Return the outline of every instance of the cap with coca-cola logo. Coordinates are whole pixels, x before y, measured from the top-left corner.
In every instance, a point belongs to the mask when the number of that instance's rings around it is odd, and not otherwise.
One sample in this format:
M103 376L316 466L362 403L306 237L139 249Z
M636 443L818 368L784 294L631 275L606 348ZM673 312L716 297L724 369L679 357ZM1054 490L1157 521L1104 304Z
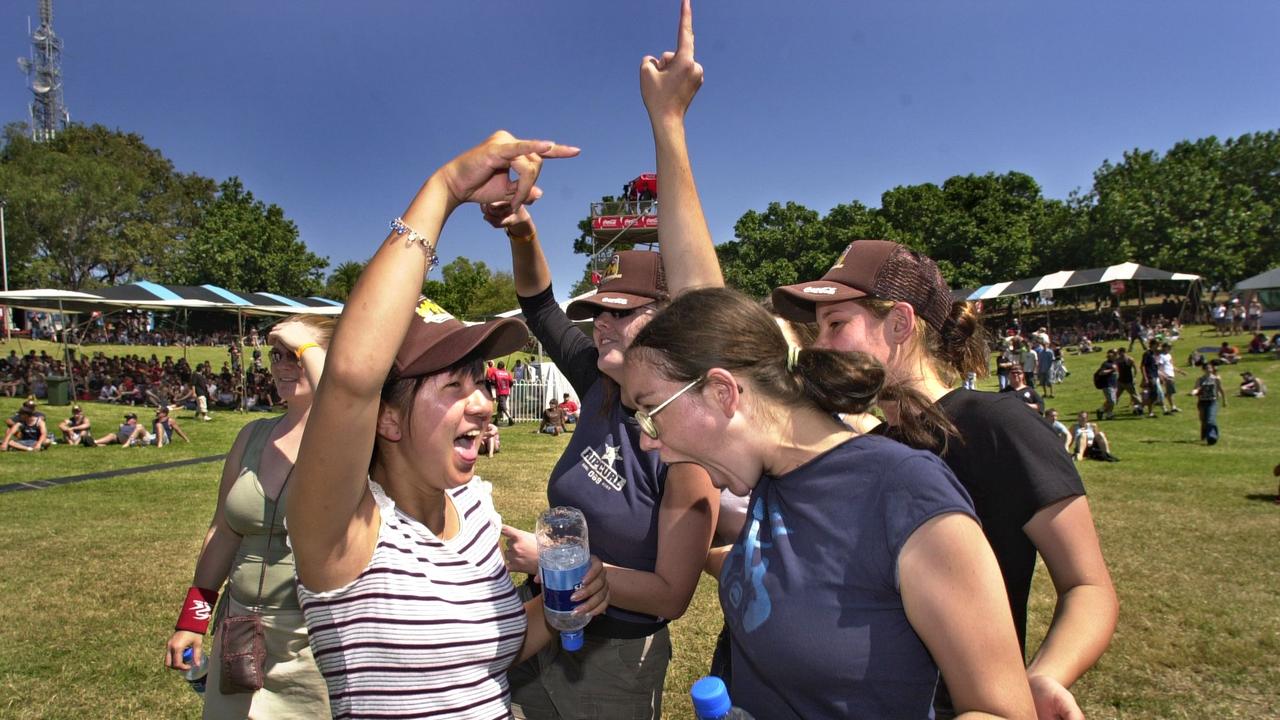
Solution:
M660 254L656 252L631 250L616 253L595 294L575 301L569 305L566 311L569 318L576 321L589 319L602 310L628 311L668 299L668 290Z

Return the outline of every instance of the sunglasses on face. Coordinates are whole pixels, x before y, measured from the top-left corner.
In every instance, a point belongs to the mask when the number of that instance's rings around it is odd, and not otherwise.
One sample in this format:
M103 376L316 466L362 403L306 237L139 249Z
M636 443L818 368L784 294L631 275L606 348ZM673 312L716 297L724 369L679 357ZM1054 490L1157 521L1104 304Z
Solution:
M640 430L653 440L659 439L659 430L652 418L681 396L704 380L706 378L699 378L692 381L650 411L637 410L634 415Z
M603 314L609 314L615 319L622 319L631 316L642 308L621 309L605 308L593 308L591 317L593 321L600 317Z
M272 364L283 362L295 362L296 358L292 353L284 352L278 349L273 348L268 355L269 359Z

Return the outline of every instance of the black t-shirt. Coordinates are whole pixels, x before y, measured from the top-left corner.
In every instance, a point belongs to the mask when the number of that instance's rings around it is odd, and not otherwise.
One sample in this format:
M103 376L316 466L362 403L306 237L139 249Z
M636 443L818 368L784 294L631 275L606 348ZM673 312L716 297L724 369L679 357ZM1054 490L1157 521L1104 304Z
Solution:
M1103 361L1099 369L1100 372L1106 373L1106 384L1110 387L1116 387L1118 382L1117 375L1117 362L1108 359ZM1132 374L1130 370L1130 382L1132 382Z
M1134 381L1134 375L1135 365L1132 359L1126 355L1123 359L1116 360L1115 364L1117 367L1119 384L1132 384Z
M1036 406L1038 412L1043 412L1044 406L1042 399L1031 386L1024 386L1015 390L1012 386L1007 386L998 392L1005 392L1014 394L1027 404Z
M1002 572L1020 644L1025 654L1027 605L1037 550L1022 529L1040 509L1066 498L1085 494L1084 486L1069 456L1061 451L1061 442L1044 420L1029 412L1017 395L957 390L942 397L938 403L958 429L959 437L951 438L941 456L972 496L984 533L991 543Z

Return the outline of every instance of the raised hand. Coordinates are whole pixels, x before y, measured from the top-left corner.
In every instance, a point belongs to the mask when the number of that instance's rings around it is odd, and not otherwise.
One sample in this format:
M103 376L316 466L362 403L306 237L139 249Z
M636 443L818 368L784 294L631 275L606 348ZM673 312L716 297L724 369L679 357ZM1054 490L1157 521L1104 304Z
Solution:
M531 216L526 207L521 207L513 213L510 202L501 202L481 204L481 210L485 221L495 228L504 229L513 236L527 238L534 234L535 228Z
M542 192L535 185L544 159L573 157L580 153L579 148L557 144L547 140L521 140L502 130L491 135L484 142L456 157L438 171L449 193L451 202L455 205L467 202L490 203L505 201L517 212L523 204L536 200Z
M313 327L297 321L285 321L274 326L268 335L268 343L273 345L278 343L291 352L296 352L299 347L308 342L315 342L318 336L316 331Z
M640 72L641 95L652 120L682 119L703 81L703 67L694 60L694 38L690 0L683 0L677 37L676 50L663 53L661 57L646 56L642 61Z

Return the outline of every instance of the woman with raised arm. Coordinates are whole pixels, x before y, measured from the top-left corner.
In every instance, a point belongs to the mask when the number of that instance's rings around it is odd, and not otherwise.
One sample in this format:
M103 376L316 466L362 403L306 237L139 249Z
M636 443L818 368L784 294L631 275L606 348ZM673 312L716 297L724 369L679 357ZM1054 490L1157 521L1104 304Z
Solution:
M504 320L468 327L419 294L424 272L434 262L436 241L447 218L462 202L508 202L517 209L540 194L534 185L543 159L575 156L579 150L545 141L520 141L501 131L440 168L425 183L362 274L347 303L329 351L324 383L319 387L288 498L288 526L297 564L298 592L316 659L326 680L334 716L437 716L490 719L509 715L508 666L540 649L551 637L538 599L522 605L504 567L499 547L500 529L482 495L470 483L493 405L484 387L484 360L519 349L528 333L520 321ZM584 600L577 612L596 615L607 606L607 584L596 559L576 598Z
M777 312L791 320L819 322L818 347L869 353L884 364L890 378L915 390L928 404L883 402L889 435L917 446L933 446L972 496L979 520L1000 564L1019 639L1025 653L1027 608L1037 552L1043 557L1057 593L1057 605L1051 625L1027 671L1040 720L1084 718L1068 688L1100 658L1114 633L1119 606L1102 553L1081 479L1050 428L1042 422L1028 422L1021 400L1011 395L953 389L965 372L985 373L987 348L978 319L966 302L952 302L950 290L933 260L899 244L882 240L854 241L821 280L779 288L771 296ZM916 429L913 422L923 411L940 409L952 426L946 433ZM938 717L951 716L946 687L939 688Z
M976 522L968 495L940 459L883 437L859 433L838 419L838 413L863 414L887 388L883 366L866 354L800 348L788 342L772 315L743 295L727 289L701 289L680 296L641 331L627 352L626 392L635 405L644 447L670 463L697 463L708 470L715 485L751 497L748 518L719 572L721 605L732 636L731 698L756 718L929 718L940 668L966 717L1035 717L997 564Z
M167 645L165 665L178 670L188 670L182 651L190 647L195 662L200 655L219 589L226 585L222 615L238 616L254 613L262 615L266 650L262 689L252 693L222 693L222 642L214 642L204 696L204 718L328 718L327 689L313 658L296 592L293 556L286 541L284 490L293 470L336 320L309 315L295 315L278 323L270 334L272 379L281 398L289 403L285 415L251 422L242 428L224 464L216 508L196 565L195 576L174 632Z
M506 206L486 207L486 218L510 237L517 293L529 326L582 399L577 426L548 483L550 504L569 504L585 510L593 548L606 561L611 594L609 611L586 628L587 646L572 655L554 646L510 673L518 717L536 719L592 717L660 718L662 695L671 649L667 622L683 615L694 593L716 521L717 494L703 469L690 465L666 466L655 454L641 449L638 430L621 393L623 354L631 340L669 299L689 287L722 283L697 197L684 140L683 117L703 72L692 60L693 42L690 9L684 3L675 52L643 60L640 87L653 125L659 178L675 199L660 202L659 245L674 233L690 233L706 239L669 255L635 250L616 253L616 267L600 283L597 294L569 305L567 314L555 303L550 272L528 213L510 213ZM531 534L514 528L503 529L509 538L508 564L515 571L532 572L536 561ZM576 328L570 320L593 321L594 340Z

